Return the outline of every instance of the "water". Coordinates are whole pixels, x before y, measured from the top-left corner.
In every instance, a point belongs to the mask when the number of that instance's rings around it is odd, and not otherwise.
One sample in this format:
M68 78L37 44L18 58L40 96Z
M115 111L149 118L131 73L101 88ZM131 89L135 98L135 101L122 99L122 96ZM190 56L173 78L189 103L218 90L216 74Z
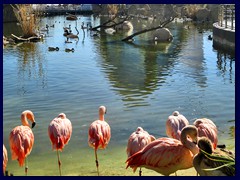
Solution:
M136 37L134 43L124 43L120 40L133 32L120 32L111 36L101 31L99 38L92 37L89 32L85 31L85 36L79 27L79 42L71 39L72 43L66 43L63 34L63 27L71 24L73 33L76 33L74 26L80 27L82 22L91 23L93 27L99 25L101 19L90 16L83 16L75 22L65 20L64 16L47 17L42 20L42 26L55 24L55 27L50 29L43 42L31 43L23 43L16 46L11 46L3 48L3 141L8 151L9 160L7 170L16 175L24 175L24 168L19 167L17 161L11 160L8 138L11 129L20 124L20 115L23 110L29 109L34 112L37 124L33 130L35 138L34 147L28 159L29 175L59 175L56 152L52 150L47 131L50 121L63 111L71 121L73 126L72 137L68 144L60 154L62 163L62 175L79 175L86 176L97 175L94 156L94 150L89 147L87 142L88 128L91 122L98 118L98 107L104 104L107 108L106 120L111 127L112 136L107 149L98 151L100 170L100 175L133 175L132 169L125 169L127 139L139 125L147 131L157 137L165 136L165 122L167 118L173 111L177 110L182 114L192 123L195 119L204 117L212 119L218 127L219 133L219 143L225 143L229 149L235 150L235 138L233 131L235 124L235 57L212 48L212 41L207 40L208 35L212 33L210 25L198 26L191 24L172 23L168 26L174 37L172 43L160 43L156 44L148 40L152 33L147 33ZM14 24L4 24L4 35L8 36L12 33L20 35L19 27ZM146 21L132 20L136 31L152 23ZM59 47L59 52L48 52L48 46ZM144 169L143 175L160 175L152 171ZM64 48L74 48L75 52L66 53Z

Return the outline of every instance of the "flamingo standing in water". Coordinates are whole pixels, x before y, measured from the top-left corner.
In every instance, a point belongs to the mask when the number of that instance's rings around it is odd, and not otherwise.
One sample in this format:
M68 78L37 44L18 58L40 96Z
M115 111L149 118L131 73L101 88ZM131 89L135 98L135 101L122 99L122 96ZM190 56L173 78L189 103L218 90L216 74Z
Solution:
M130 167L133 169L134 173L138 167L144 167L155 171L161 174L168 176L178 170L187 169L192 167L194 163L192 163L194 155L200 152L196 144L198 136L197 135L197 127L189 125L182 129L181 136L181 141L171 138L165 137L159 138L155 140L147 145L141 150L129 157L126 161L127 165L126 168Z
M3 174L5 174L6 169L8 160L7 149L6 150L4 143L3 145Z
M99 109L99 119L92 122L89 128L88 135L88 143L90 147L94 148L95 152L96 164L98 176L99 176L99 171L98 166L99 166L98 162L97 153L98 148L101 149L105 149L107 146L110 140L111 136L111 130L109 125L104 119L104 114L106 114L107 110L105 106L100 106Z
M60 177L61 175L61 165L60 156L58 150L62 151L65 145L68 144L69 141L71 137L72 131L72 126L71 122L66 116L64 113L60 113L58 116L51 121L48 127L48 133L50 140L52 144L52 149L57 151L57 153L59 169Z
M166 122L166 132L167 136L172 138L180 140L181 129L190 124L189 123L188 120L181 114L177 111L174 111L172 115L169 116ZM216 125L211 120L206 118L201 118L203 119L196 119L193 124L193 125L197 127L198 131L198 135L199 137L203 137L203 136L207 137L212 141L214 148L215 149L216 149L218 141L217 133L218 135L218 133Z
M211 140L206 137L201 137L198 142L199 152L194 158L193 163L193 165L195 169L200 176L235 176L235 153L229 150L225 149L220 149L218 148L214 150L213 147Z
M126 151L128 156L129 157L145 147L148 144L156 139L155 137L151 135L141 127L138 127L136 131L131 134L128 140L127 149ZM140 166L139 175L140 177L142 172Z
M34 142L34 135L27 120L27 119L31 121L29 122L32 122L32 128L36 125L35 120L33 112L29 110L26 110L22 112L21 117L22 125L15 127L10 133L9 137L11 154L12 156L12 160L16 160L17 159L19 163L19 166L23 166L25 160L25 174L27 175L28 170L27 161L27 156L31 153Z

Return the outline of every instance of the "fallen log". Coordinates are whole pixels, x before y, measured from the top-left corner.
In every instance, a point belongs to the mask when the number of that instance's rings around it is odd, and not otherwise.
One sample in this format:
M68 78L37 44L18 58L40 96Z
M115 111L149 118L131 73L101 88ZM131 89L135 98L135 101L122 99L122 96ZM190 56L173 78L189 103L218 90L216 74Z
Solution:
M92 28L93 31L98 29L99 28L111 28L123 23L125 21L128 19L128 16L126 17L120 22L116 23L114 20L116 17L113 19L111 19L104 23L98 26ZM113 23L115 24L110 25L106 25L112 22Z
M13 34L10 35L14 38L15 42L16 42L31 41L29 42L33 41L39 41L43 38L40 36L34 36L27 38L19 37Z

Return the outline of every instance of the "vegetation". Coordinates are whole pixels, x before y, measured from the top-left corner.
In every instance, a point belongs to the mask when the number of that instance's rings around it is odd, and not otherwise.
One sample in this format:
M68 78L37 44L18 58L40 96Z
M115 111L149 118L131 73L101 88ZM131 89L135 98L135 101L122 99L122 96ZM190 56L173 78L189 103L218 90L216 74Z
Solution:
M118 5L114 4L108 4L107 7L109 15L111 15L115 17L117 14L119 9Z
M27 38L35 36L37 36L36 33L37 27L38 29L39 19L39 13L35 12L34 13L33 5L31 4L13 4L15 5L11 5L13 9L14 13L16 17L19 22L20 25L23 32L23 38Z

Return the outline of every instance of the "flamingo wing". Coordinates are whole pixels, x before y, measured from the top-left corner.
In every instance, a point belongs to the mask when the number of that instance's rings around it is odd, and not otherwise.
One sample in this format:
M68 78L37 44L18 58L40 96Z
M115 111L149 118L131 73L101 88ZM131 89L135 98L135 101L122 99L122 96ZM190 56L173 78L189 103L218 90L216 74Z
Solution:
M172 113L174 114L172 115L170 115L167 120L166 123L166 132L167 136L172 138L180 140L180 137L181 131L185 126L189 125L189 123L187 119L177 111L176 111Z
M127 162L127 166L126 168L130 166L133 170L135 172L138 166L139 167L143 167L154 170L162 174L167 175L168 175L180 169L184 169L192 167L192 162L193 154L181 144L181 142L175 139L169 138L159 138L152 142L146 146L141 150L129 157L126 162Z
M4 174L7 166L8 159L7 150L7 148L6 150L4 143L3 146L3 172Z
M12 160L16 160L16 158L19 162L19 165L22 166L24 165L24 161L26 157L30 154L34 143L34 136L32 130L27 126L22 126L22 125L14 128L10 133L9 139L10 143L10 147L12 158Z
M66 118L65 119L59 118L54 118L50 124L49 123L48 132L49 136L52 143L52 148L58 150L62 150L66 144L68 144L69 141L71 137L72 131L72 125L70 120Z
M90 146L96 149L98 148L105 149L108 144L110 140L111 136L111 131L110 127L107 122L100 120L96 120L90 125L89 130L89 134L88 132L89 137L88 140L89 146Z
M198 133L199 137L203 137L204 136L209 138L213 144L214 149L216 149L218 141L217 132L217 128L215 124L210 120L205 118L201 119L197 119L194 123L194 124L198 129Z
M127 151L128 157L132 155L143 148L144 147L151 142L156 139L154 136L150 135L149 134L146 130L145 132L141 127L138 127L137 131L133 132L130 136L128 140L127 149Z

